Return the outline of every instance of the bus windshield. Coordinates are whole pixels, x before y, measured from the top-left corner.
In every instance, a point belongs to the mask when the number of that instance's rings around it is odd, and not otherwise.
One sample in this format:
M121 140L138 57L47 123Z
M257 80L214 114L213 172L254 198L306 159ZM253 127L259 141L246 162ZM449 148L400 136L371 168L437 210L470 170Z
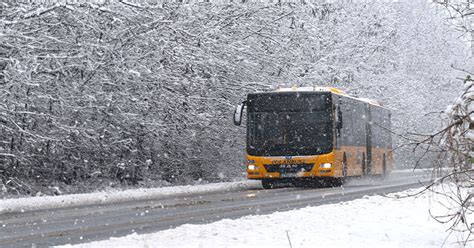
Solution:
M247 148L248 155L263 156L282 156L315 155L328 153L332 150L333 136L333 123L331 115L330 100L326 97L312 94L301 98L289 95L281 97L265 97L266 101L261 101L261 99L254 99L249 103ZM279 106L278 111L274 106Z

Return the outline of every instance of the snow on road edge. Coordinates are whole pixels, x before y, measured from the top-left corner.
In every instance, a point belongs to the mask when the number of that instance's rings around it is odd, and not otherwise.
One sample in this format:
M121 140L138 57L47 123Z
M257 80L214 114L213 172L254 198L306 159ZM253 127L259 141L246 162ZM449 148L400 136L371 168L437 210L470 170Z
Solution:
M69 207L75 207L87 205L124 202L134 200L140 200L153 199L165 197L172 195L184 195L205 193L225 191L254 188L261 188L260 181L247 180L233 182L215 183L200 185L177 186L157 188L146 188L125 190L94 192L95 193L76 194L53 196L48 196L28 197L12 199L0 199L0 214L33 211L37 210L54 209ZM420 169L415 170L409 169L392 171L392 175L399 174L406 174L424 172Z
M0 200L0 214L40 210L47 209L54 209L68 207L74 207L86 205L124 202L132 200L141 200L161 198L173 195L172 196L215 192L236 190L261 187L260 181L255 181L246 180L244 181L218 183L214 183L203 185L176 186L159 188L145 188L111 192L112 191L97 192L93 193L77 194L54 196L45 196L24 198L12 199L4 199Z

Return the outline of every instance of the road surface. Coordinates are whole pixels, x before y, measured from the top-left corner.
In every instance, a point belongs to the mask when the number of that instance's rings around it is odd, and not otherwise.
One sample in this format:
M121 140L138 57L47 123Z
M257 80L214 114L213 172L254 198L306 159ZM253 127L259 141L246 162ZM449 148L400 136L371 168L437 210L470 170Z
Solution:
M423 172L406 172L396 172L384 180L375 178L353 179L347 182L344 187L330 188L301 188L291 187L266 190L259 188L174 197L110 204L90 205L78 207L5 214L0 215L0 247L42 247L56 245L82 243L122 236L133 233L148 233L172 228L184 224L200 224L213 222L224 218L233 219L248 215L263 214L325 204L351 200L367 195L384 194L421 186L431 178Z

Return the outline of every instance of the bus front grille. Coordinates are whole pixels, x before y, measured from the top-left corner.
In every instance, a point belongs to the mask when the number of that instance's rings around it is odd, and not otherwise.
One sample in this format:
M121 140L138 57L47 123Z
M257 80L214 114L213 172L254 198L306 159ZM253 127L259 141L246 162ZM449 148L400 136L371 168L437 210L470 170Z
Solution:
M308 172L312 170L314 164L310 163L312 164L264 164L266 171L271 173L272 172L289 173Z

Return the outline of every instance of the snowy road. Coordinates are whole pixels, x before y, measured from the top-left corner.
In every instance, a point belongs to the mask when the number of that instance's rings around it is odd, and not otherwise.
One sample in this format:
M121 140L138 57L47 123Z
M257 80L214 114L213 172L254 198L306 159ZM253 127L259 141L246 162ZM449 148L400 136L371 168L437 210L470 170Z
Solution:
M413 187L420 187L420 181L425 181L430 178L421 172L413 173L395 173L384 181L364 179L356 179L349 181L344 188L284 188L269 190L258 189L238 190L226 192L219 192L177 197L170 197L153 200L147 200L101 205L93 205L78 207L5 214L0 217L0 246L29 247L34 244L38 247L63 244L87 242L126 235L134 232L141 233L153 232L171 228L187 223L207 223L226 218L232 219L247 215L262 214L299 208L309 206L313 206L355 199L367 195L390 193Z

